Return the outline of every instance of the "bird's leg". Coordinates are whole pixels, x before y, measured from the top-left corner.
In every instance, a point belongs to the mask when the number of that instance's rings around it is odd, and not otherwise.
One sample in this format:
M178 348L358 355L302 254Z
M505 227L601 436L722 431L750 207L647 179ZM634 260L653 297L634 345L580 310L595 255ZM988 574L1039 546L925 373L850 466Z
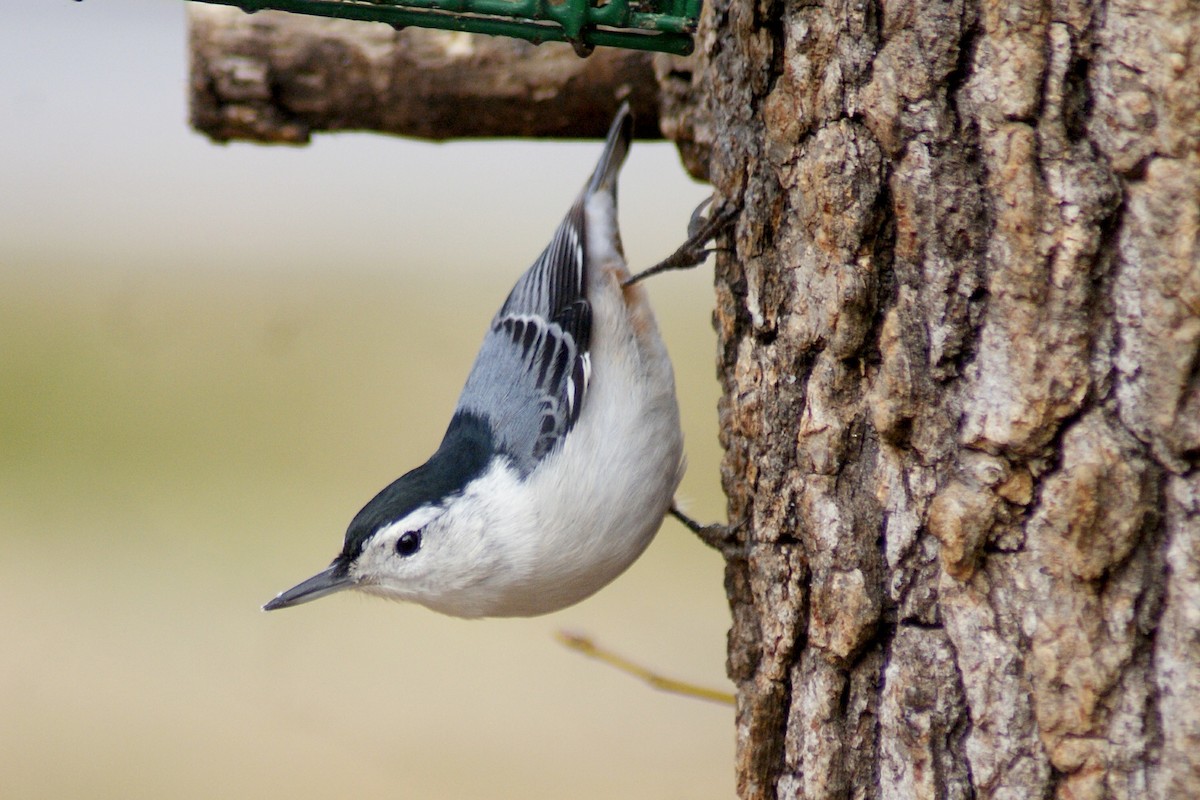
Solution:
M727 525L717 524L703 525L680 511L676 504L672 504L667 512L700 538L702 542L717 550L727 557L741 552L742 546L737 540L736 534L745 522Z
M688 227L688 238L676 251L657 264L632 276L623 282L622 286L630 286L648 277L667 271L693 268L704 262L711 253L724 249L704 247L732 224L740 211L736 205L726 202L712 208L707 216L701 213L712 206L715 195L702 202L693 212Z

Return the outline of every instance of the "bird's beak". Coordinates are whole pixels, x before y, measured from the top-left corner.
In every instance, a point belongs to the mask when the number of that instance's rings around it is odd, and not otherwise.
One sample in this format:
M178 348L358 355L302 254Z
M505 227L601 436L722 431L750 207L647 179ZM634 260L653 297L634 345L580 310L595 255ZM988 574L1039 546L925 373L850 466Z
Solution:
M344 567L338 564L334 565L295 586L281 593L263 606L264 612L305 603L353 586L355 582L347 573Z

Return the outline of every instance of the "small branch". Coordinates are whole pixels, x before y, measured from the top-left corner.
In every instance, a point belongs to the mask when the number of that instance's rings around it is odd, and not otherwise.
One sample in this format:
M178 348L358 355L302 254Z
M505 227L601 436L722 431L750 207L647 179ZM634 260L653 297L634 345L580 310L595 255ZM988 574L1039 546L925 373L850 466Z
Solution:
M327 19L270 11L247 15L237 8L189 3L191 125L218 142L236 139L295 144L306 143L314 131L367 130L436 140L477 137L603 138L619 100L628 99L634 111L639 139L659 139L659 99L652 54L601 47L589 58L581 60L568 44L548 43L538 46L514 39L414 28L397 31L384 24Z
M733 694L665 677L619 656L601 647L587 636L559 630L555 635L557 640L569 648L614 667L619 670L638 678L660 690L732 706L736 702Z

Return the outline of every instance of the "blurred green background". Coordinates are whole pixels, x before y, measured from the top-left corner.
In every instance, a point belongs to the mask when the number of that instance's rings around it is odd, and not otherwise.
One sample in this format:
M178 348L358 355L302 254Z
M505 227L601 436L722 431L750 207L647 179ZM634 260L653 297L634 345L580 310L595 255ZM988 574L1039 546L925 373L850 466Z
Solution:
M722 687L726 612L720 560L670 520L641 561L598 596L558 614L530 620L459 621L418 608L348 594L267 616L258 605L329 562L353 513L381 487L425 458L436 446L486 324L514 280L540 250L592 165L599 143L421 143L369 135L326 135L304 149L212 144L186 128L184 5L151 0L7 0L0 39L0 530L0 798L420 797L718 798L732 795L732 712L728 708L661 694L564 649L551 639L558 628L577 630L674 677ZM710 270L654 278L649 287L675 360L691 464L680 495L699 519L720 519ZM637 144L623 174L621 202L627 252L635 266L652 264L679 243L692 208L707 192L684 175L671 145Z

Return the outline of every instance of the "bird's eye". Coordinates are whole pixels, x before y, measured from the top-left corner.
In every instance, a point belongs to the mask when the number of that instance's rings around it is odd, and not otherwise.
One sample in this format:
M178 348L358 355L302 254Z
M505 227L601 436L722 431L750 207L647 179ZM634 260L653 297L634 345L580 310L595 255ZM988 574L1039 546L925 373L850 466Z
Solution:
M420 531L407 531L398 538L395 545L395 549L398 555L402 557L406 557L411 556L419 550L421 545L421 535Z

